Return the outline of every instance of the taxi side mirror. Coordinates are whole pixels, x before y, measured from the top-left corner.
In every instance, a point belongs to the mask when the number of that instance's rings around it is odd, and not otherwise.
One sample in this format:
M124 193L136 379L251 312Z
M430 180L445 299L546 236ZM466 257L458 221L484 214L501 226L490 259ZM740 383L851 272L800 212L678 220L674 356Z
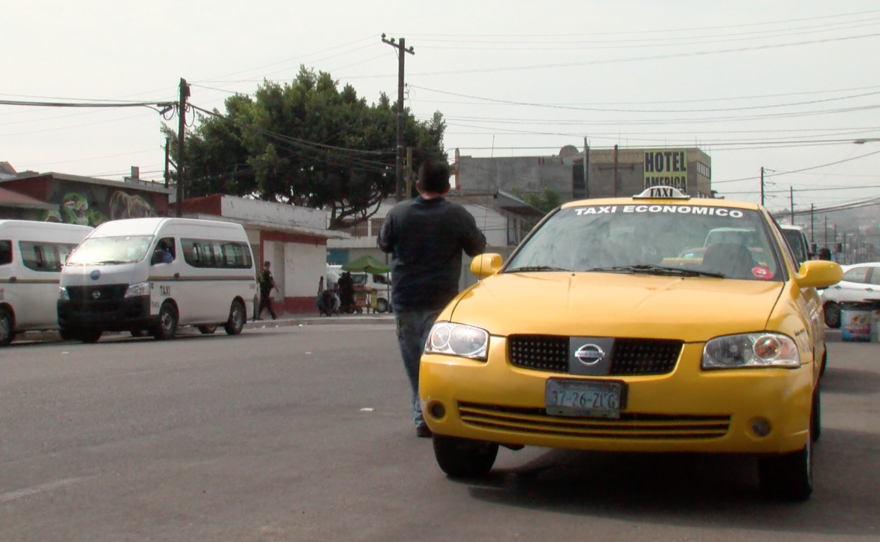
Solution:
M502 256L500 254L488 253L475 256L470 265L470 270L472 274L480 278L484 278L493 275L499 271L503 264Z
M843 276L843 271L837 263L829 261L819 260L811 260L803 263L795 279L800 288L826 288L839 282Z

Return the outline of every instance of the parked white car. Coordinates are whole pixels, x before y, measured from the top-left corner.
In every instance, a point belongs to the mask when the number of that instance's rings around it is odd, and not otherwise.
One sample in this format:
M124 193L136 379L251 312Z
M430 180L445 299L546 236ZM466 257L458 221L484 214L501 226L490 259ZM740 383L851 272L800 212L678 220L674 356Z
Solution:
M821 294L825 317L826 326L833 328L839 328L841 323L840 312L840 303L847 303L880 301L880 262L869 262L843 266L844 274L842 280L838 283L825 289Z

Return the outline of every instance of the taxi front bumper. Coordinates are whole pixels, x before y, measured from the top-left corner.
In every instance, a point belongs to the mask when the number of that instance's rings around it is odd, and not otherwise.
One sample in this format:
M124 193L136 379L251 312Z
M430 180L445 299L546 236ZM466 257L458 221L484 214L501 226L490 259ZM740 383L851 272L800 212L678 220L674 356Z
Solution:
M652 376L602 377L611 380L623 380L627 385L627 403L619 419L581 418L550 416L545 411L545 386L548 378L586 378L514 367L507 362L507 339L492 336L487 362L427 353L421 360L419 391L425 418L431 430L437 434L506 444L603 451L752 453L782 453L803 449L809 434L814 371L809 363L795 369L765 368L704 371L700 369L703 343L685 344L675 369L669 374ZM756 433L756 422L769 425L769 432L762 436Z

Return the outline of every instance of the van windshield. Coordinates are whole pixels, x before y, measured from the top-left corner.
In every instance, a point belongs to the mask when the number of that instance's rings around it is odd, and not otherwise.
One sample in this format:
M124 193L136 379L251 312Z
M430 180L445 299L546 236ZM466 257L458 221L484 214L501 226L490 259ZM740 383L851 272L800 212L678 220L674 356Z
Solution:
M130 263L142 260L146 255L152 240L152 236L119 236L117 237L101 237L87 238L70 256L66 265L106 265Z

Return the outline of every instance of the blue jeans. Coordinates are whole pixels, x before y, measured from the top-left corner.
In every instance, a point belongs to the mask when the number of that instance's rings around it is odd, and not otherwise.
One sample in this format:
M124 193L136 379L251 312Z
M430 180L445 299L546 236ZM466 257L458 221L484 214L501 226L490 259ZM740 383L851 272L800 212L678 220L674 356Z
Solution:
M397 323L397 334L399 346L405 369L411 385L413 410L412 414L414 423L418 426L425 424L421 408L418 390L420 358L423 352L430 330L442 309L433 309L431 310L403 310L395 311Z

